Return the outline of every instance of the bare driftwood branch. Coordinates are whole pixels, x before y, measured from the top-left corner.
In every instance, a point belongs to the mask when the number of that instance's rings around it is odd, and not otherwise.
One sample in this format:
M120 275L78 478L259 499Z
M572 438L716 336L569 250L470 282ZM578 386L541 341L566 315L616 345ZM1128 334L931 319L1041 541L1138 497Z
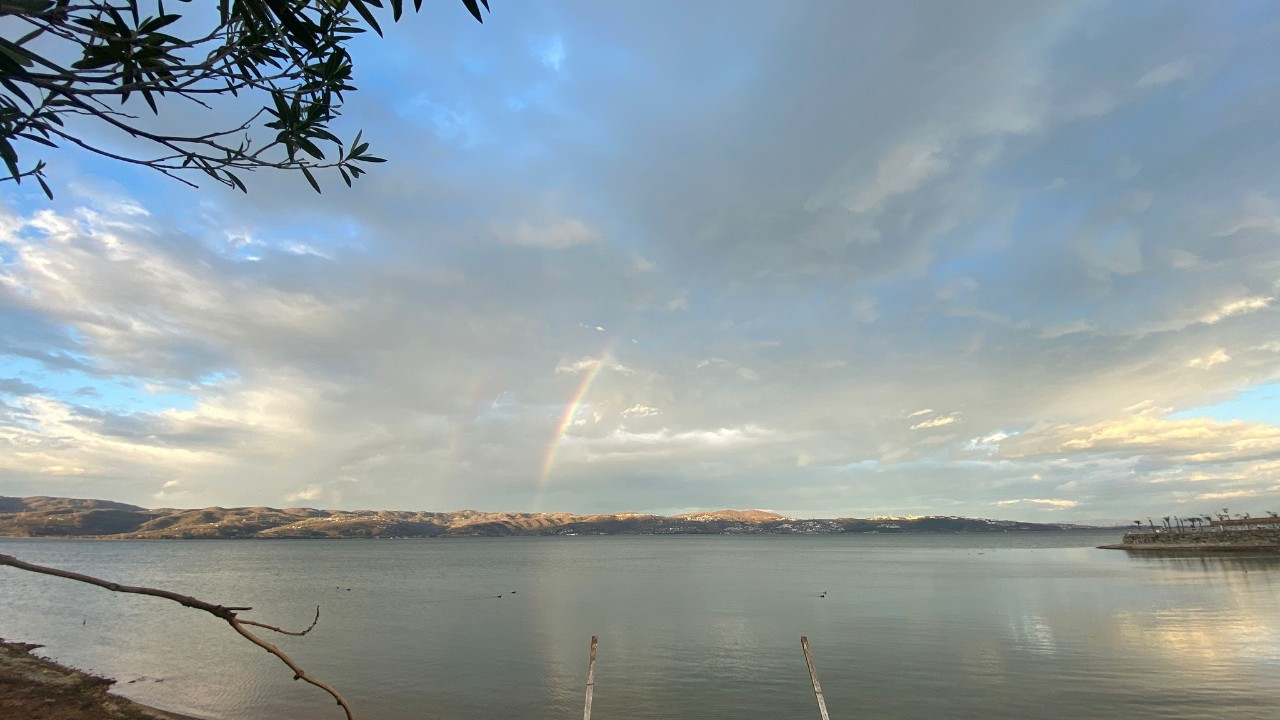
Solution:
M84 574L25 562L9 555L0 554L0 565L6 565L23 570L82 582L116 592L154 596L174 601L184 606L207 612L227 622L238 634L280 659L294 674L294 680L302 680L323 690L332 696L345 713L347 720L354 720L354 715L348 703L338 691L328 684L309 675L279 648L250 631L246 626L252 626L291 636L304 636L318 624L320 609L317 605L315 619L304 631L294 632L256 621L240 619L236 613L251 610L251 607L216 605L194 597L156 588L123 585Z

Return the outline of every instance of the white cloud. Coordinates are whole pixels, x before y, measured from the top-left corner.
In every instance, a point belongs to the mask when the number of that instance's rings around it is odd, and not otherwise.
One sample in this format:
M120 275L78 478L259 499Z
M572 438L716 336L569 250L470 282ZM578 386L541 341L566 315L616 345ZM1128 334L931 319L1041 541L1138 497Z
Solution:
M957 422L959 413L953 413L949 415L932 418L910 426L910 430L918 430L935 428L947 426Z
M622 415L626 417L650 417L660 414L660 411L656 408L638 403L622 411Z
M580 374L594 371L598 365L603 364L603 368L625 375L633 373L632 369L618 362L608 355L603 358L585 356L575 360L560 360L555 369L555 374Z
M699 370L717 368L731 371L737 378L749 382L756 382L760 380L760 375L755 369L737 364L726 359L718 357L709 357L701 360L696 364L695 368Z
M994 505L1003 507L1006 506L1027 504L1044 506L1055 509L1066 509L1073 508L1079 505L1078 501L1065 499L1047 498L1022 498L1020 499L1008 499L996 501Z
M325 489L323 485L317 484L310 484L301 490L290 494L285 497L286 502L313 501L320 499L324 494Z
M1221 364L1231 361L1232 358L1224 348L1218 348L1206 356L1194 358L1187 362L1188 367L1201 368L1208 369Z
M1080 333L1092 332L1097 329L1096 323L1088 320L1079 319L1071 321L1046 325L1040 332L1040 338L1052 339Z
M1001 442L1017 434L1000 430L987 435L970 439L966 444L966 449L972 451L982 451L988 454L993 454L998 452Z
M1170 419L1148 415L1135 415L1082 426L1062 425L1037 427L1001 444L1001 456L1007 458L1048 457L1070 457L1084 455L1111 455L1135 458L1163 458L1167 461L1196 465L1211 463L1244 464L1248 466L1280 456L1280 427L1264 424L1238 421L1220 422L1207 418Z
M546 224L537 225L529 223L522 223L513 229L498 229L497 234L500 240L506 244L551 249L560 249L597 242L602 238L601 233L580 220L570 218Z
M1257 232L1274 235L1280 233L1280 208L1273 199L1257 194L1251 194L1243 198L1240 211L1233 217L1225 222L1215 233L1216 237L1231 237L1242 233Z
M938 143L930 141L913 141L902 144L880 163L875 178L867 185L859 189L844 205L852 212L863 213L878 211L886 201L896 196L913 191L929 180L940 175L948 169L949 164L942 156L942 150Z
M1234 499L1257 496L1258 491L1254 490L1239 490L1233 491L1202 493L1196 495L1195 499L1205 501L1213 500Z
M1254 296L1228 302L1221 305L1215 310L1202 317L1200 321L1206 324L1213 324L1232 316L1246 313L1266 308L1271 304L1274 298L1270 296Z
M567 444L581 447L589 457L599 458L629 455L664 455L681 451L704 452L740 448L774 440L778 434L774 431L757 425L681 430L667 428L646 432L631 431L624 428L617 428L606 436L591 438L572 438Z
M1186 79L1191 75L1192 64L1189 58L1180 58L1154 68L1144 74L1136 83L1136 87L1141 88L1156 87L1180 80Z
M566 56L566 51L563 39L559 34L548 38L541 39L535 43L534 52L535 57L547 68L557 72L561 72Z

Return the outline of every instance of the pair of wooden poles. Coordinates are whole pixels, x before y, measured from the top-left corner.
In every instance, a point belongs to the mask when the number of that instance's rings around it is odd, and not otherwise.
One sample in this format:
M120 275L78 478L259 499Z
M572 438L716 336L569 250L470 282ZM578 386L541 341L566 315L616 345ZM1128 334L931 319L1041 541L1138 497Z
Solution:
M816 669L806 636L801 636L801 644L822 720L829 720L824 698L819 681ZM598 637L593 635L591 639L589 661L589 666L585 693L584 720L591 720L594 685L594 673L597 656Z

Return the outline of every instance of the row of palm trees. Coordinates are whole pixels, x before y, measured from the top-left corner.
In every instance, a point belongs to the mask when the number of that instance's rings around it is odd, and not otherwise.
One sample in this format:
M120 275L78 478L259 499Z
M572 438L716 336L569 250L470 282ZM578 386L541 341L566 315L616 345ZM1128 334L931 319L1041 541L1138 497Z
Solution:
M1212 515L1204 515L1183 517L1173 516L1163 516L1161 527L1157 527L1151 517L1147 518L1146 525L1154 532L1162 530L1167 531L1183 531L1187 530L1198 531L1203 529L1215 519L1222 521L1233 519L1248 521L1252 519L1249 513L1238 513L1233 516L1226 507L1219 512ZM1135 527L1142 528L1144 524L1142 520L1134 520ZM1277 513L1272 511L1266 511L1270 518L1278 517ZM1243 526L1249 528L1253 526L1247 523ZM1220 524L1219 529L1223 528Z

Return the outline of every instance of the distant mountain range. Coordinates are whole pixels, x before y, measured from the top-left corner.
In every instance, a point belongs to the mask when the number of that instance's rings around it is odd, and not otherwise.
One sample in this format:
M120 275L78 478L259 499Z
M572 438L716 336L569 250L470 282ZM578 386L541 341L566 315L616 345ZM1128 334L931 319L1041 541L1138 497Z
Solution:
M493 513L468 510L445 512L395 511L355 511L260 507L184 509L151 509L103 500L44 497L0 497L0 536L35 537L86 537L120 539L361 538L395 538L556 535L781 534L1034 531L1074 529L1081 526L952 517L797 519L762 510L730 510L669 516L625 512L616 514L582 515L567 513Z

